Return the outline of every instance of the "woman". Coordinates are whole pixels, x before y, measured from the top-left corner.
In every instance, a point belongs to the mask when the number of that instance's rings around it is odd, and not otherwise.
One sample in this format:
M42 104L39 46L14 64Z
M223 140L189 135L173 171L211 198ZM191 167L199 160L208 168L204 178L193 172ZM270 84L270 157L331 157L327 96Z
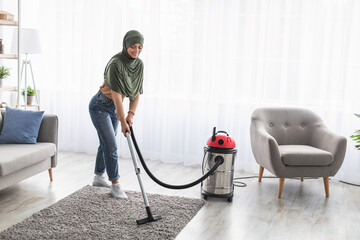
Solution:
M140 94L143 94L143 62L138 57L142 50L144 39L142 35L137 31L133 30L126 33L123 40L123 48L121 52L112 57L105 68L104 77L104 82L100 87L99 91L91 100L89 106L89 110L92 121L97 131L100 142L96 158L93 185L95 186L111 188L111 192L112 196L118 199L128 199L125 193L121 188L119 183L118 160L116 137L119 120L121 125L121 132L125 135L127 131L130 133L129 126L133 125L133 120L139 100ZM129 97L130 101L127 116L125 116L123 103L124 97ZM112 182L111 186L104 175L106 169L108 179Z

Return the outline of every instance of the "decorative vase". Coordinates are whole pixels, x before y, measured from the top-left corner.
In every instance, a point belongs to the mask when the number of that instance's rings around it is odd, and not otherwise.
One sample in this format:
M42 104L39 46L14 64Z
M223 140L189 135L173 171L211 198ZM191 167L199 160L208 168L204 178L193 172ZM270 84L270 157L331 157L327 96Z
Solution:
M2 87L2 83L3 79L0 79L0 87Z
M27 96L27 103L28 105L32 105L36 102L34 100L35 96Z
M27 96L27 105L34 105L35 103L35 96ZM24 99L25 101L25 98L23 95Z

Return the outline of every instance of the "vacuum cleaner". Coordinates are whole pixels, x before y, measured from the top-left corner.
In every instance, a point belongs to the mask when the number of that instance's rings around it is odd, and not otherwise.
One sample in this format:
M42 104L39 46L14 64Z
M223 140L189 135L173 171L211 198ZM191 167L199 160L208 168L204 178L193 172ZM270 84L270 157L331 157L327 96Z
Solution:
M216 128L214 126L212 137L208 139L207 144L204 148L204 157L202 166L202 170L203 174L211 169L216 163L218 159L222 159L224 163L218 167L216 171L201 183L201 193L205 200L209 197L214 197L227 198L228 202L232 202L234 187L233 179L234 173L234 162L236 155L237 151L235 148L235 141L230 137L228 133L224 131L220 131L216 132ZM218 133L223 133L226 135L218 135Z
M147 196L142 183L140 169L138 166L136 158L133 149L133 144L135 148L140 161L146 172L153 181L164 187L172 189L182 189L189 188L202 182L202 194L206 200L208 196L215 197L226 197L231 203L233 195L233 168L236 152L234 140L224 131L220 131L216 132L216 128L214 127L212 136L207 143L208 146L204 148L203 169L203 173L204 175L195 181L184 185L172 185L162 182L153 175L147 166L143 158L137 143L132 126L130 128L131 135L126 131L126 136L129 147L135 170L143 197L147 215L147 217L136 221L138 225L159 220L162 219L162 216L152 214ZM218 133L225 133L227 136L218 135ZM219 168L222 164L223 166Z

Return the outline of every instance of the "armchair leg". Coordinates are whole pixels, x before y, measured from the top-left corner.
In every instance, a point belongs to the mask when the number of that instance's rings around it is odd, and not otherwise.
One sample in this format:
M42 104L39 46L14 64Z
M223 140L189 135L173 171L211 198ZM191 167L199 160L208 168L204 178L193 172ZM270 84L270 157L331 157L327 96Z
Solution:
M283 188L284 184L285 178L279 178L278 194L278 198L281 198Z
M51 168L49 169L48 169L50 180L50 181L54 181L53 180L52 168Z
M323 177L323 179L325 190L326 196L328 199L329 195L329 177Z
M263 174L264 168L265 167L260 166L259 171L258 183L259 182L261 182Z
M304 181L304 177L301 177L300 180L303 181Z

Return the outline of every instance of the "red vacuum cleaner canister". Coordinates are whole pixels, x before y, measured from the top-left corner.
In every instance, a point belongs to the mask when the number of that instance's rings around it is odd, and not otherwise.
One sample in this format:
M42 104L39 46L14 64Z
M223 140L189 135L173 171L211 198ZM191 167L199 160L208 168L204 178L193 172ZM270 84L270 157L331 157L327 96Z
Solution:
M236 147L234 139L227 134L228 133L224 131L220 131L216 132L216 128L214 126L212 137L209 138L207 142L207 146L212 147L230 149L232 149ZM223 133L227 135L218 135L218 133Z
M235 143L234 139L230 137L225 131L220 131L216 132L216 128L214 126L212 136L208 139L207 144L204 148L204 154L202 170L204 174L210 171L210 170L219 160L223 160L223 163L218 166L215 172L208 177L202 182L201 189L202 194L205 200L209 197L214 197L227 198L228 202L231 202L233 198L233 194L234 186L233 182L234 170L234 162L236 155L237 151L235 147ZM223 133L225 134L218 134Z

